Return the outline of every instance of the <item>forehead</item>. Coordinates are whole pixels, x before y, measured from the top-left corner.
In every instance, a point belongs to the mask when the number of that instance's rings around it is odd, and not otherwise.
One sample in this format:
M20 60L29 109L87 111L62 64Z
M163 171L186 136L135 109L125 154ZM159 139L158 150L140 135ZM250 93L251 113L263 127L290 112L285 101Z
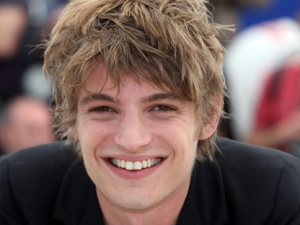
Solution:
M84 83L80 93L86 92L99 93L103 92L103 91L107 92L112 92L131 91L132 89L141 88L145 91L149 90L154 91L154 90L159 91L170 92L168 88L165 87L163 88L158 87L149 81L147 81L141 76L129 74L120 74L119 82L115 81L106 69L105 64L99 63L88 75Z

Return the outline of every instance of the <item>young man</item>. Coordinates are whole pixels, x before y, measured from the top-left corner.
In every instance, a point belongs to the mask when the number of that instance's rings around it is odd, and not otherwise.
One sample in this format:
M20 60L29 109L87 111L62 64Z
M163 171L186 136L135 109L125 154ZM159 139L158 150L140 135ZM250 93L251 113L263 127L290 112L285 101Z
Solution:
M222 114L222 101L224 93L224 80L222 72L222 48L216 38L219 29L208 15L204 0L181 1L141 0L76 0L70 2L53 31L45 53L45 72L52 80L55 99L55 110L58 132L69 144L62 142L34 147L0 159L0 224L78 224L82 225L105 224L145 225L149 224L174 225L212 224L216 225L235 224L251 225L266 224L300 224L300 160L276 150L259 148L219 138L215 149L215 135L218 122Z

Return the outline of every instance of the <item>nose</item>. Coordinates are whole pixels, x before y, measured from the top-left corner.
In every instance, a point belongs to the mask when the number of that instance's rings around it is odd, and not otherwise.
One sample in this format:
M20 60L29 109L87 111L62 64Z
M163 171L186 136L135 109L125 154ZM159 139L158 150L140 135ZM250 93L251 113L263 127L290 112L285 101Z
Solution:
M145 123L145 119L140 115L134 114L136 115L124 115L121 120L117 131L114 139L116 144L117 144L128 151L136 151L147 145L151 142L151 133L149 129L147 127Z

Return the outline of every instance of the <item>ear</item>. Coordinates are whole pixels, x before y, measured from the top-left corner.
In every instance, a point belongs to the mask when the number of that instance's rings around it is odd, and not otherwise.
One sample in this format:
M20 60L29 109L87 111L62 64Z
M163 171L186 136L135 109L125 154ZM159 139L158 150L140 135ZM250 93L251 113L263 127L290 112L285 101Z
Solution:
M217 129L218 127L220 116L220 114L222 109L223 103L222 105L223 101L222 97L218 97L216 102L217 104L217 110L216 112L212 114L212 118L210 122L211 123L209 123L202 127L200 131L199 140L204 140L212 136Z

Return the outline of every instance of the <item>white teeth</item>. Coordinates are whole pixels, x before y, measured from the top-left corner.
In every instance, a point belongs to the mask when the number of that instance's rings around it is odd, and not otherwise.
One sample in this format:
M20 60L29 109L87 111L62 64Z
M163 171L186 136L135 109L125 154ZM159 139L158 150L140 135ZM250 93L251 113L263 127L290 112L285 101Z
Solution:
M126 168L125 166L126 170L133 170L134 169L133 164L132 162L128 161L126 163Z
M151 164L151 159L148 159L147 162L147 166L150 167L151 167L152 163Z
M122 168L126 168L126 164L124 160L121 160L120 164L121 169ZM118 161L120 161L120 160L115 159Z
M148 166L147 162L148 161L144 160L142 162L142 168L147 168Z
M142 168L142 163L138 161L139 162L134 162L133 165L134 170L141 170Z
M141 170L145 168L149 168L158 164L161 162L162 158L154 158L146 160L140 161L130 162L132 161L126 161L118 159L113 158L109 160L111 161L111 163L115 166L121 168L123 168L127 170Z

